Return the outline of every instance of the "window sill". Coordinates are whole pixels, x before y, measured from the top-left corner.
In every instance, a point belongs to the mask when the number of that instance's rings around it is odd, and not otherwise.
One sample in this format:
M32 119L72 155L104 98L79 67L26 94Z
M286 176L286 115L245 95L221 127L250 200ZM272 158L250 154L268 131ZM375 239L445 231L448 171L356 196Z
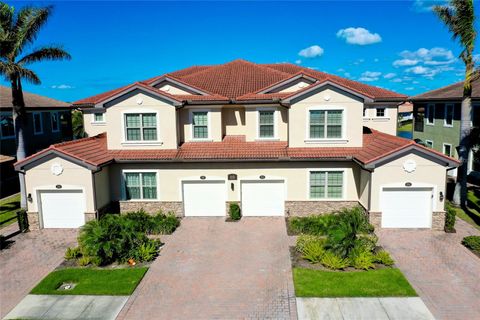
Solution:
M277 138L256 138L255 141L278 141L281 139Z
M121 145L126 146L159 146L163 145L163 142L159 141L150 142L146 141L125 141L121 143Z
M330 201L328 202L337 201L349 201L344 198L320 198L322 199L316 198L309 198L309 201Z
M307 144L345 144L349 142L349 140L347 139L307 139L303 141Z
M106 125L106 122L91 122L91 125L94 126L102 126Z
M390 121L390 118L388 117L377 117L370 119L376 122L383 122Z
M453 125L450 125L444 124L444 127L449 128L453 128Z
M435 126L435 124L433 123L425 123L425 125L430 126Z
M188 142L213 142L213 139L208 138L206 139L192 139Z
M161 200L155 199L126 199L122 200L119 201L123 202L158 202Z

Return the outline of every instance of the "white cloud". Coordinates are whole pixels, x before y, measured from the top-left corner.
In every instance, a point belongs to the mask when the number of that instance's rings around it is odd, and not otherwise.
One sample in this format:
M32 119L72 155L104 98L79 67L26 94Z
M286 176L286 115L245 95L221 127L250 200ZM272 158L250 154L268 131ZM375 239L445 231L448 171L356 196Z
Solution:
M450 71L454 70L454 68L443 65L442 65L431 67L417 66L405 69L405 72L413 74L422 76L426 78L432 79L438 74L443 72Z
M405 87L407 88L403 88L408 91L415 90L415 88L413 87Z
M371 82L372 81L377 81L381 75L383 73L379 72L367 71L362 73L360 78L358 79L361 81Z
M418 61L428 65L435 65L448 64L455 63L456 59L452 51L444 48L439 47L435 47L430 49L422 48L415 51L411 51L405 50L400 53L400 56L405 59L412 60L418 60Z
M59 85L52 85L51 88L56 89L71 89L75 87L65 84L61 84Z
M299 55L306 58L313 58L322 56L324 52L324 49L317 45L314 45L307 48L301 50L298 54Z
M384 78L387 79L391 79L395 77L396 75L396 73L388 73L384 75Z
M345 29L341 29L336 33L337 37L345 39L347 43L351 44L360 45L367 45L376 43L381 42L382 38L378 33L372 33L368 30L364 28L360 27L356 28L350 27Z
M411 66L415 65L419 63L419 60L405 59L394 60L393 65L394 67L407 66Z
M412 7L414 11L419 12L427 12L432 11L434 6L437 5L444 5L448 4L448 0L434 0L436 1L430 0L415 0Z
M399 83L403 81L403 80L399 78L394 78L396 79L390 80L395 83Z
M296 64L301 64L302 62L302 60L298 59L296 60L295 61Z
M420 66L416 66L414 67L408 68L405 70L406 72L418 75L422 75L427 73L431 71L431 68Z

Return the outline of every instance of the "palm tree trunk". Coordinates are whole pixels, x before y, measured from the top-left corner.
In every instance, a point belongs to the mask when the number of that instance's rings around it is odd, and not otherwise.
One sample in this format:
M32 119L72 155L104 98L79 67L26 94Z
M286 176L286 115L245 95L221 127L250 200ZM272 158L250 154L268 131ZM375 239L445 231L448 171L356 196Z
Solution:
M26 156L25 131L27 116L26 118L25 106L22 88L21 83L19 78L15 78L11 80L12 95L13 113L13 119L16 141L16 153L17 161L23 160ZM26 209L27 205L26 200L26 189L24 177L23 173L19 173L19 180L21 199L21 208Z

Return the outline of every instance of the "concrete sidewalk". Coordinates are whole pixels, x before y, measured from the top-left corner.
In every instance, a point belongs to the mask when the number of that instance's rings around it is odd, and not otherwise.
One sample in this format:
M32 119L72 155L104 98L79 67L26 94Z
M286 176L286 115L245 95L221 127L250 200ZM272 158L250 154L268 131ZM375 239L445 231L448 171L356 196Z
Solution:
M97 319L115 319L125 304L129 297L127 296L100 296L78 295L28 295L3 319Z
M420 298L416 297L399 298L395 297L387 298L297 298L297 311L299 320L337 320L335 319L344 320L398 320L434 320L433 316Z

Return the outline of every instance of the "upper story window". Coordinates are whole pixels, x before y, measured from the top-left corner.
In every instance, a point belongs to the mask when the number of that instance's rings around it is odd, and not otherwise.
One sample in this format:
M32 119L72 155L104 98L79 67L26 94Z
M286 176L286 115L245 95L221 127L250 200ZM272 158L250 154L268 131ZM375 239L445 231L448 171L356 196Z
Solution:
M193 130L192 135L193 139L208 139L209 137L208 120L208 112L206 111L194 111L196 112L192 112L192 124Z
M126 199L149 199L147 200L157 199L157 172L124 172L125 183L126 195Z
M43 132L43 128L42 113L36 112L34 113L33 114L33 125L34 133L35 135L42 134Z
M343 197L343 181L344 171L310 171L309 184L309 193L311 199L323 199L327 198L338 199Z
M445 154L447 156L452 156L452 146L453 145L449 144L444 143L443 146L443 154Z
M50 114L51 120L51 128L52 132L59 132L60 125L59 122L59 116L58 112L53 112Z
M262 110L258 112L259 126L259 138L274 138L275 136L274 114L275 110Z
M105 121L105 114L103 113L93 113L92 118L93 116L93 121L91 122L96 123L104 123Z
M124 115L125 117L125 123L126 141L157 141L158 137L157 132L157 115L154 113L129 113Z
M445 107L445 113L444 122L444 126L448 127L452 127L453 125L454 106L453 104L446 104Z
M13 118L11 114L2 113L1 115L0 113L0 135L1 139L15 138L15 133L14 129Z
M367 117L367 108L364 107L363 110L363 117Z
M433 104L428 104L426 108L426 124L432 125L434 124L435 112L435 105Z
M309 129L310 139L324 139L341 138L342 136L343 110L310 110L310 120Z
M385 117L386 115L386 108L376 108L376 117Z

